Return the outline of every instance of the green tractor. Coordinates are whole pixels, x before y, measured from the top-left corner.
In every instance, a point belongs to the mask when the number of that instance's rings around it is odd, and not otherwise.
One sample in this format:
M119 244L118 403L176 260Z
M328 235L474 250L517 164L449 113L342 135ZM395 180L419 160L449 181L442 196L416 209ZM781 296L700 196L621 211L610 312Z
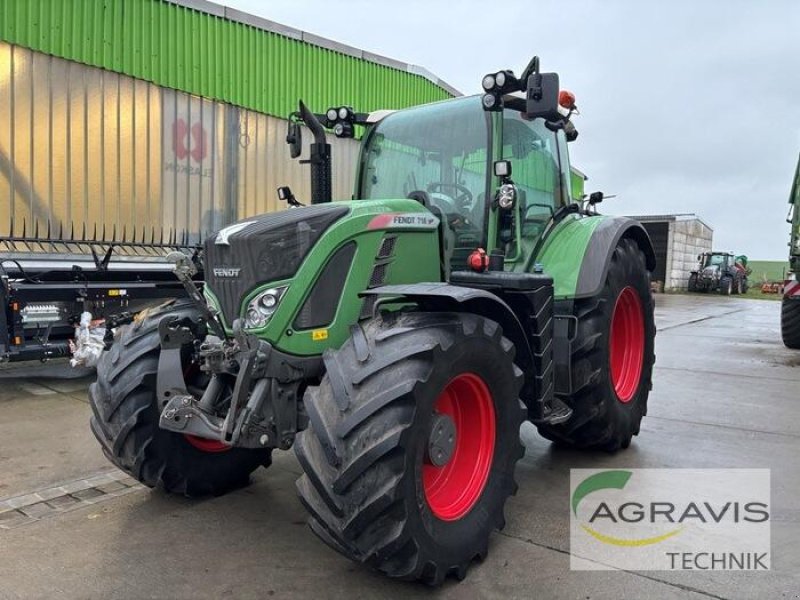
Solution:
M783 342L788 348L800 349L800 160L798 164L795 174L789 200L790 207L787 220L791 227L789 246L790 275L784 286L784 295L782 300L781 321L781 329Z
M394 577L439 584L449 575L463 578L472 559L486 557L490 532L504 526L504 504L515 491L514 466L524 453L519 427L529 419L547 439L566 447L612 451L628 447L646 411L654 359L654 307L649 283L656 258L645 230L634 220L597 215L598 193L583 204L572 199L567 142L578 135L571 122L575 96L559 89L558 74L540 73L536 57L519 78L506 69L483 78L484 94L391 112L360 114L345 106L317 115L303 105L293 114L287 139L296 158L300 153L301 121L315 134L311 147L312 205L302 207L287 187L278 191L293 207L231 224L206 242L203 260L206 280L202 296L191 281L193 261L178 255L176 269L191 299L156 309L120 331L99 364L97 382L91 386L92 428L110 461L146 485L186 495L218 494L245 483L254 469L270 465L272 449L294 449L304 473L296 483L313 531L336 551ZM365 126L354 201L330 202L330 148L324 129L345 137Z

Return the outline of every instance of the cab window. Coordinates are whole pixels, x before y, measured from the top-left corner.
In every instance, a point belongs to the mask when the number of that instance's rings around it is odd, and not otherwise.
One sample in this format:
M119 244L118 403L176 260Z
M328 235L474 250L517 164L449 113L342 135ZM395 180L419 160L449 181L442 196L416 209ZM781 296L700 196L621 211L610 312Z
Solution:
M504 112L503 125L503 158L512 162L512 178L518 189L523 236L539 236L555 211L564 204L569 191L563 189L556 134L546 128L543 119L524 120L518 111L508 109Z

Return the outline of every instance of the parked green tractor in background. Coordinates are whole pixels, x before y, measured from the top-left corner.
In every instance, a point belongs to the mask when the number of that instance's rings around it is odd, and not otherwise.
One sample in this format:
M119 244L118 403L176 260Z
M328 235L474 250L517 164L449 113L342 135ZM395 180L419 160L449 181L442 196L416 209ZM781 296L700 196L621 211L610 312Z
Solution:
M789 249L790 275L784 286L784 295L782 300L781 323L782 340L788 348L800 349L800 161L799 159L789 198L790 209L786 220L791 226Z
M741 294L746 293L748 288L748 276L751 270L747 267L748 259L745 255L736 256L729 252L708 252L698 255L698 269L691 272L688 282L688 292L711 292L716 291L722 295Z
M311 148L312 206L301 206L287 187L278 194L296 208L243 220L224 229L206 242L204 297L191 282L192 260L178 255L176 271L192 298L152 311L118 332L114 345L103 357L90 392L93 430L110 460L144 484L187 495L217 494L246 482L253 469L270 464L272 450L294 448L304 473L296 485L315 534L341 553L391 576L437 584L450 574L462 579L473 558L486 556L491 530L503 527L505 500L516 491L514 466L524 453L519 426L529 419L545 437L564 446L612 451L627 447L639 430L651 387L655 330L650 278L656 258L645 230L635 220L603 216L571 199L567 142L578 135L571 122L575 96L560 90L556 73L541 73L535 58L519 79L508 69L483 78L484 94L392 112L361 114L342 106L316 116L301 103L286 136L295 157L300 154L301 121L315 134ZM354 201L330 202L330 149L323 129L351 137L356 126L365 126Z

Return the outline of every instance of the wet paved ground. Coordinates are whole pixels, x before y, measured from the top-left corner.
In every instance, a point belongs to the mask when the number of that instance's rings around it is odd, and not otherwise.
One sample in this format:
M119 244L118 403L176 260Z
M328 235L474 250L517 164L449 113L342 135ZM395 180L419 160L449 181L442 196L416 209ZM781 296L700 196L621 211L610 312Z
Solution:
M657 360L649 414L630 449L617 455L579 453L554 448L526 425L522 433L528 451L516 470L521 490L508 504L506 530L493 536L489 559L473 567L464 583L450 582L438 590L387 580L343 559L320 543L304 525L305 515L293 488L299 469L292 453L276 453L273 468L256 472L252 485L224 497L192 501L145 490L110 467L88 430L87 379L54 380L28 370L26 378L0 378L0 598L262 598L266 597L369 598L424 596L451 598L800 598L800 353L787 350L779 342L779 303L708 296L658 296L657 300ZM772 469L772 571L759 573L691 572L570 572L567 503L570 467L756 467Z

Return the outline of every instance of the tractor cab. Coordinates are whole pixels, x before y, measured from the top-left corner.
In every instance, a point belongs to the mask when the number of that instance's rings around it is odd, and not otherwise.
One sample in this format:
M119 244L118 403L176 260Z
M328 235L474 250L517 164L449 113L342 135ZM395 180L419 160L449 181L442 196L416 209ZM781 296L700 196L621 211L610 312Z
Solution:
M353 199L358 200L395 200L401 198L416 200L437 217L441 225L443 275L467 267L474 252L489 256L491 271L531 271L531 261L545 236L561 218L582 209L572 198L567 144L579 135L569 119L577 110L573 93L559 89L557 73L539 73L539 60L535 56L518 79L510 69L487 75L482 79L483 95L459 98L397 111L358 113L349 107L333 107L321 114L312 113L301 101L298 111L291 114L287 138L293 157L299 157L301 146L301 122L315 135L309 158L313 204L330 202L331 156L325 137L325 127L339 137L354 137L356 125L365 127ZM283 187L279 197L289 197Z
M477 248L500 248L506 261L520 260L541 235L556 213L571 202L567 141L563 129L551 130L543 119L530 120L524 117L525 101L521 97L507 96L502 110L486 112L480 95L411 108L388 115L368 130L363 144L355 197L359 199L413 198L438 215L447 226L445 236L451 240L449 250L453 269L464 268L469 254ZM501 207L499 200L501 188L508 198Z
M728 253L714 252L709 253L704 253L699 256L701 270L726 270L732 266L733 260L733 255Z

